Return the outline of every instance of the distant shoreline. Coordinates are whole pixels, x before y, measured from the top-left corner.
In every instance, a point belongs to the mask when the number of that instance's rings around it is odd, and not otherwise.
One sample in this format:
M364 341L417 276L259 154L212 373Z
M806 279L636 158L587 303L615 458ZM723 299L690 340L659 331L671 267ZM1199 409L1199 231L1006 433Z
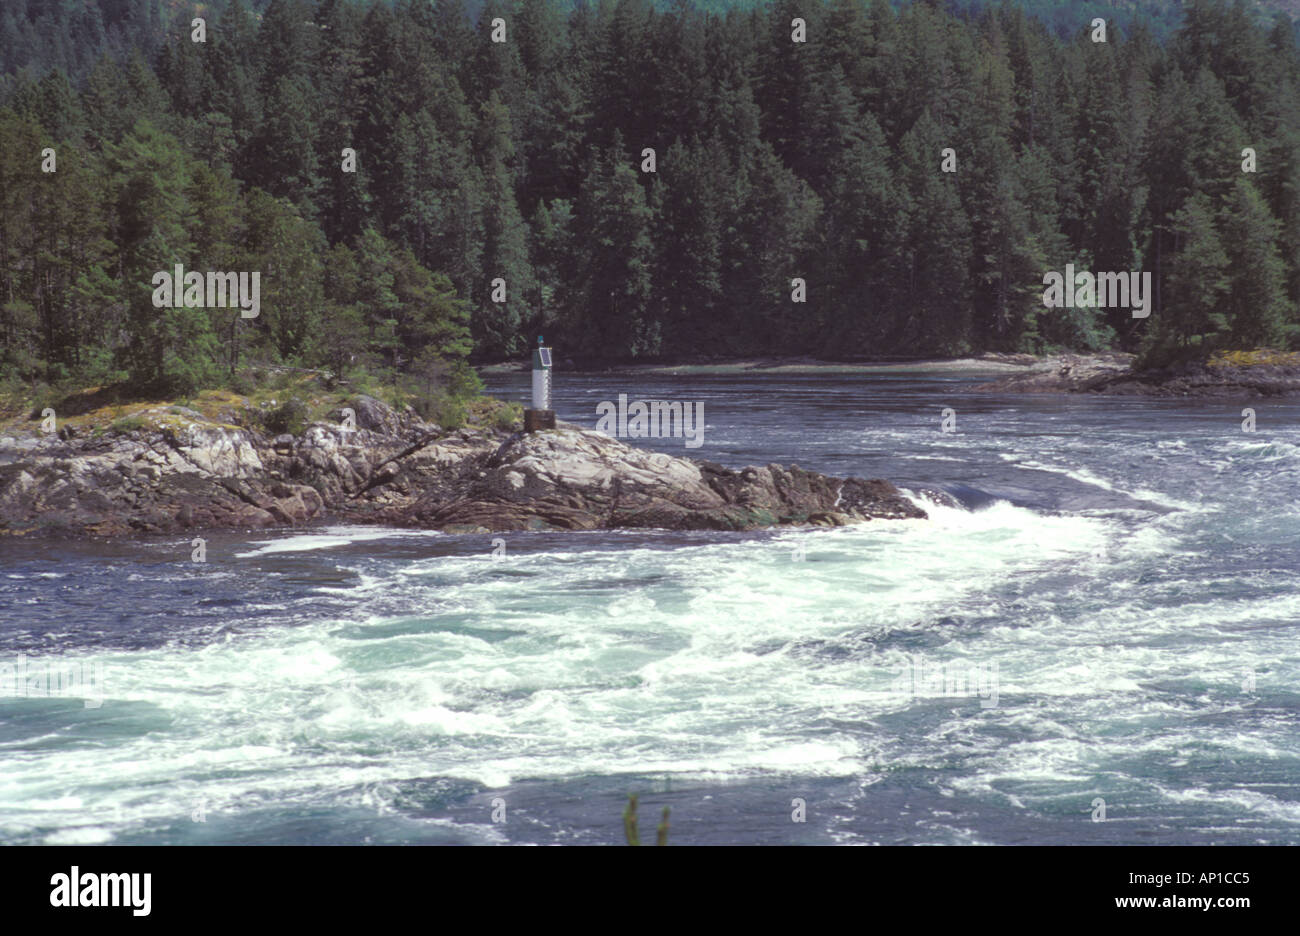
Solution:
M1054 356L1044 357L1026 354L987 354L954 358L885 359L857 361L831 361L805 357L780 357L758 356L705 361L653 362L607 362L558 358L557 367L575 373L630 373L660 375L731 375L751 373L780 374L853 373L938 373L1009 374L1049 366ZM482 374L497 374L527 371L531 367L527 361L482 364L475 368Z
M1140 371L1134 370L1136 355L1113 351L1077 354L1066 352L1044 355L992 353L956 358L886 359L871 361L829 361L803 357L752 357L706 361L656 362L645 363L558 359L557 368L571 373L664 376L815 375L874 375L904 374L970 376L970 389L977 392L1056 395L1090 394L1190 398L1258 398L1300 395L1300 353L1257 350L1228 352L1207 361L1194 361ZM479 365L480 374L504 374L528 371L530 364L524 361Z
M1300 353L1264 350L1218 352L1208 360L1192 360L1136 371L1134 355L1115 353L1084 355L1063 354L1044 359L1041 364L972 388L978 392L1045 394L1086 394L1159 397L1166 398L1220 398L1251 399L1300 395Z

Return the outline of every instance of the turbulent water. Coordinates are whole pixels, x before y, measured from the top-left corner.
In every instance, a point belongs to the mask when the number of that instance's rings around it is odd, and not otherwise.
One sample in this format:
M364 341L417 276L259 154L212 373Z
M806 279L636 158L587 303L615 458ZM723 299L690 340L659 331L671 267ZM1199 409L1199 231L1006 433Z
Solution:
M753 533L535 533L476 536L336 527L206 538L207 562L193 563L190 539L0 543L0 719L0 841L11 843L620 843L626 794L640 793L643 834L671 807L669 843L1300 843L1300 505L1300 406L1256 402L1257 432L1242 431L1242 403L1104 398L1001 397L966 393L971 376L916 374L633 377L557 374L558 415L594 427L596 402L629 397L705 403L704 446L663 438L638 444L733 465L777 463L894 481L910 492L943 487L965 507L927 506L931 520ZM84 677L77 699L15 685L6 670L49 666ZM495 378L494 393L524 399L527 376ZM943 408L953 408L956 432L940 432Z

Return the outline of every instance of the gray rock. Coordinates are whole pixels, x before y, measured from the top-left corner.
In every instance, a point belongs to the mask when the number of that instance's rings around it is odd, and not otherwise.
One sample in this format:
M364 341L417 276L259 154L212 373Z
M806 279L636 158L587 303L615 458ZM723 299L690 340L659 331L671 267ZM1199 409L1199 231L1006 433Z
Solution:
M100 437L0 439L0 534L49 530L97 535L217 528L257 528L305 523L328 517L343 522L377 522L460 531L551 529L644 528L739 530L781 524L839 525L875 519L923 518L927 515L887 481L833 478L799 468L771 465L734 471L720 465L634 448L603 434L568 426L527 436L464 429L448 433L408 412L399 414L373 397L360 397L356 404L358 429L349 432L337 423L313 423L300 438L282 434L269 441L257 433L158 408L141 414L161 427Z
M443 489L420 497L409 507L385 516L391 522L454 530L645 528L742 530L784 524L840 525L874 519L923 518L927 515L887 481L833 478L799 468L773 465L736 471L717 465L634 448L601 433L568 426L532 435L516 434L487 459L465 459L460 468L461 484L450 495Z

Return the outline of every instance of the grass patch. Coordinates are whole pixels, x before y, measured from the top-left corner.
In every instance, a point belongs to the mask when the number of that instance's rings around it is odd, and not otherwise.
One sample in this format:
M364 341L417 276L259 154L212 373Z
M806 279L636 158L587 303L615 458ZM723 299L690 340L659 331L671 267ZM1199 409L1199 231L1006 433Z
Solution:
M1214 368L1232 367L1237 368L1248 368L1260 366L1300 366L1300 352L1289 352L1270 349L1256 349L1252 350L1219 350L1207 361L1207 366Z
M149 424L145 419L137 415L132 415L119 418L114 421L111 426L111 430L118 434L124 434L148 428Z
M404 380L397 383L361 373L344 382L314 370L280 371L256 366L243 369L225 386L170 398L135 393L123 384L73 389L48 384L32 385L10 380L0 381L0 428L23 433L34 431L47 407L55 411L58 426L92 430L98 435L130 432L145 428L180 427L195 420L230 430L243 429L278 435L288 433L299 435L314 421L337 422L339 409L355 405L358 395L373 396L400 414L409 405L424 418L451 430L466 426L512 432L522 421L521 405L478 395L477 385L467 385L464 377L453 387L452 374L432 373L419 382Z
M267 432L276 435L287 433L296 436L301 435L306 427L310 413L308 404L294 396L263 414L262 423Z
M466 408L466 416L468 424L479 427L508 432L516 431L522 428L523 406L516 402L499 400L491 397L481 397L471 401Z

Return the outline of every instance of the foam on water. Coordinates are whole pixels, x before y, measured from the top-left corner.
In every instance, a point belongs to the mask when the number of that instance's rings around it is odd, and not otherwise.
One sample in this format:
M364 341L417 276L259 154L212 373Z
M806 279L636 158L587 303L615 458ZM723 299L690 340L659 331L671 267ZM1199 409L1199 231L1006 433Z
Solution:
M938 433L935 389L896 414L886 394L865 431L856 397L838 436L814 421L741 431L704 395L721 427L707 442L742 447L745 461L794 461L790 451L770 453L756 437L784 432L809 468L907 479L915 492L950 481L984 494L977 510L941 506L914 494L931 519L749 534L507 534L507 553L495 560L488 536L451 537L372 528L328 527L213 548L237 564L201 571L175 564L187 542L141 545L141 558L117 558L107 582L174 602L159 612L168 637L127 647L98 641L103 628L77 629L76 605L37 623L105 672L105 705L87 710L78 699L0 699L0 841L91 843L149 835L187 841L198 807L255 837L281 817L324 815L349 830L353 811L402 839L406 823L444 823L412 809L405 790L437 780L500 789L527 781L662 774L724 785L759 778L853 778L867 790L922 775L945 804L910 841L998 841L996 827L960 827L972 804L1027 815L1039 830L1061 815L1085 823L1092 797L1103 795L1121 820L1156 815L1208 830L1240 818L1269 824L1269 841L1294 841L1300 754L1293 729L1300 672L1293 474L1300 450L1293 437L1239 438L1217 412L1180 421L1125 423L1105 410L1081 433L1074 410L1041 414L958 401L960 434ZM74 598L61 582L35 580L49 566L20 565L0 585L25 615ZM195 600L229 578L261 588L190 622ZM458 824L471 841L502 841L492 826ZM969 681L995 673L997 704ZM919 667L957 683L907 682ZM825 395L799 390L815 417Z
M339 547L361 542L392 539L400 537L429 537L443 535L437 531L399 531L388 528L335 526L321 529L308 534L278 538L254 543L257 549L236 553L236 558L246 558L286 552L305 552Z
M1046 517L1001 502L979 513L931 506L933 521L785 533L769 539L678 548L521 554L499 564L477 557L426 559L394 565L384 581L365 581L354 590L356 617L234 637L202 648L90 657L105 667L109 711L129 711L109 747L62 745L21 756L3 780L22 818L0 811L6 832L65 825L67 811L121 810L127 823L186 812L201 798L211 810L244 808L252 799L308 797L321 788L435 775L499 786L521 778L648 770L731 778L757 771L836 776L864 770L882 751L858 734L816 727L824 718L863 718L908 704L885 690L896 675L889 655L873 662L871 643L933 628L932 616L981 602L996 582L1090 554L1105 540L1107 523L1090 518ZM398 619L366 615L366 595L397 592L413 613ZM819 649L848 639L859 659L818 658ZM59 790L87 789L86 801L57 807ZM537 575L509 580L515 596L503 602L501 574L523 570ZM157 790L145 803L132 791Z

